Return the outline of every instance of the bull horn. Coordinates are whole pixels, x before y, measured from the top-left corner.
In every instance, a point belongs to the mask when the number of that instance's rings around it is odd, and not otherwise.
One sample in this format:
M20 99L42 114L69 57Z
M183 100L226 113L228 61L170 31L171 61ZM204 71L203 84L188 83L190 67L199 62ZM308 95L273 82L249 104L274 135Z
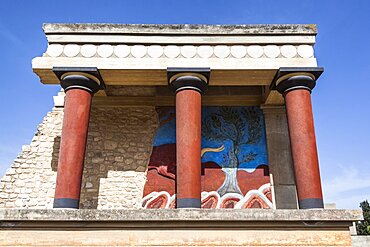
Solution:
M223 151L225 147L224 146L224 145L219 146L221 147L215 148L205 148L201 149L201 157L207 152L219 152Z

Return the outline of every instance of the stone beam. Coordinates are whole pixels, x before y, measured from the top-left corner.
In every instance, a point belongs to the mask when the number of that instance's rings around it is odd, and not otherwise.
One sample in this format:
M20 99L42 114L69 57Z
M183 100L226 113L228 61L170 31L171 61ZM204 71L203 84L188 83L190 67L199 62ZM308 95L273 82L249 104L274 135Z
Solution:
M55 66L97 67L107 85L166 85L166 67L209 67L213 70L209 85L269 85L279 67L316 67L317 63L314 54L313 46L315 42L316 29L315 25L253 25L221 26L195 25L120 25L98 24L45 24L44 30L49 42L46 52L40 57L34 59L32 65L34 71L40 78L42 83L49 84L57 84L58 80L50 70Z
M1 229L27 227L38 222L58 224L69 223L71 226L74 222L77 227L81 227L98 222L103 224L112 223L120 223L117 227L134 226L148 227L148 222L155 222L172 227L180 225L194 225L209 227L209 226L223 228L227 226L238 225L242 228L251 228L256 229L256 222L266 225L273 222L279 225L290 223L296 226L307 227L319 229L326 228L330 225L334 227L340 225L349 227L354 221L358 221L363 219L361 210L317 209L305 210L279 209L275 210L259 209L248 210L242 209L235 209L231 210L223 209L209 209L205 210L199 209L174 209L128 210L121 209L103 210L88 209L82 210L74 210L62 209L58 210L46 209L0 209L0 225ZM23 222L19 224L15 223Z
M139 210L35 210L0 209L0 238L3 244L9 246L17 246L22 245L31 246L41 242L45 245L56 246L78 246L82 245L119 246L138 246L149 245L174 246L302 246L351 246L351 239L349 228L353 222L363 219L361 210L272 210L262 209L244 210L210 209L206 210L198 209L187 209L165 210L161 209Z

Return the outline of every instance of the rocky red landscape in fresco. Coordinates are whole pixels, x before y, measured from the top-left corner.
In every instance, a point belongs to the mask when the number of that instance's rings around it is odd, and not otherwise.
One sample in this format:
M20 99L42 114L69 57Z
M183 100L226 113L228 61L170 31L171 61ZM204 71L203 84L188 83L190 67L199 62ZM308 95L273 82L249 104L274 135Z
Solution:
M176 144L167 144L159 146L153 147L151 158L148 166L147 181L144 188L144 197L145 197L154 192L168 192L159 195L149 204L147 208L158 208L165 207L166 203L170 200L169 196L176 194L175 190L176 168ZM218 188L220 188L225 178L225 175L221 167L214 162L203 162L202 165L201 179L202 191L206 192L213 192L203 198L202 203L202 208L215 208L220 198L216 194ZM243 195L245 195L250 191L257 190L262 186L270 182L268 166L264 165L259 165L253 173L242 170L237 170L237 178L240 189ZM261 200L257 194L248 201L247 207L268 208L268 205ZM231 195L224 200L222 207L229 208L234 208L235 204L241 200L241 197L235 195ZM271 191L269 189L264 191L266 197L271 201ZM174 201L171 206L175 207Z
M166 191L171 195L175 194L176 163L176 144L167 144L154 147L152 153L148 166L147 181L144 190L144 196L145 196L154 191ZM268 166L264 165L259 165L254 172L250 173L243 170L237 170L237 178L239 182L239 186L243 194L245 194L250 190L257 189L262 185L270 182ZM202 178L201 176L202 191L216 191L222 184L225 178L225 175L221 167L214 162L202 162ZM245 183L241 181L247 181Z
M272 201L269 168L266 162L264 133L263 128L263 120L260 112L256 108L238 107L232 108L212 107L203 109L202 114L204 129L202 136L202 155L201 174L202 208L272 208ZM160 127L156 135L148 167L147 177L142 202L143 208L175 208L176 186L176 154L175 131L175 118L174 109L167 107L159 107L157 111L160 119ZM216 125L211 121L217 121Z

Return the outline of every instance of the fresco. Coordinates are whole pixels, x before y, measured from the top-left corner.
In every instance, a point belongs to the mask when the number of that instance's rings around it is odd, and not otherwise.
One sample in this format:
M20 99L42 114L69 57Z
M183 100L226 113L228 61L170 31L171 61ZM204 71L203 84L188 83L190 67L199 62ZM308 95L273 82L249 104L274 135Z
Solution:
M202 148L201 152L202 168L201 177L202 199L202 208L272 208L271 189L267 159L267 153L264 121L262 111L257 107L202 107ZM176 188L175 184L176 176L176 144L175 107L157 107L157 111L160 124L153 143L153 148L148 167L147 180L141 205L145 208L175 208Z

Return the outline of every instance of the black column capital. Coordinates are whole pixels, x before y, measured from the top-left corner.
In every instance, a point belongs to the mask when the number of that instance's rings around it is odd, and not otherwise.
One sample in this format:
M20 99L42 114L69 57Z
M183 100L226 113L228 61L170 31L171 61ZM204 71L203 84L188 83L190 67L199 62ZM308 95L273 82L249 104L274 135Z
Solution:
M66 92L70 89L74 89L79 88L88 91L93 94L106 87L98 69L95 67L53 67L53 71L60 81L62 87Z
M275 76L271 85L272 89L276 89L279 93L284 94L292 90L299 89L304 89L310 91L314 88L316 84L316 80L320 77L324 70L322 67L281 67L277 72Z
M168 83L171 87L176 93L182 90L195 90L201 93L205 92L207 88L210 76L210 68L182 68L168 67L167 70L167 75Z

